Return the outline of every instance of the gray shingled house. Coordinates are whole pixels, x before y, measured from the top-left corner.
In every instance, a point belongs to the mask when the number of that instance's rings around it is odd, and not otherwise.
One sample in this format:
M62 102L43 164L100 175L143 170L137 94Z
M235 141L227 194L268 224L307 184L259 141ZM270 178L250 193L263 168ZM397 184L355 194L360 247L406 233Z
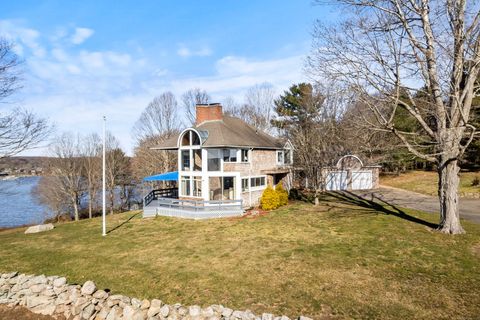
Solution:
M290 142L273 137L256 129L238 118L224 115L220 104L196 105L196 125L186 129L154 149L178 151L178 174L174 175L179 189L154 190L145 197L144 206L144 216L162 215L195 218L205 218L241 215L244 209L257 205L263 191L267 185L275 185L281 181L287 189L291 184L291 167L293 159L293 149Z

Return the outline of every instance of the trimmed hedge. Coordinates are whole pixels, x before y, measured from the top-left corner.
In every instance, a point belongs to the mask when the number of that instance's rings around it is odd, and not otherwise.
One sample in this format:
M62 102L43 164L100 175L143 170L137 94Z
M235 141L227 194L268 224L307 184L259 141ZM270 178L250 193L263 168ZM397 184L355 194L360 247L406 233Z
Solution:
M266 189L264 191L260 200L261 208L264 210L272 210L278 208L280 205L280 199L278 194L269 184Z
M280 206L283 206L288 204L288 193L283 187L282 183L280 182L276 185L275 189L275 193L276 191L277 195L278 193Z

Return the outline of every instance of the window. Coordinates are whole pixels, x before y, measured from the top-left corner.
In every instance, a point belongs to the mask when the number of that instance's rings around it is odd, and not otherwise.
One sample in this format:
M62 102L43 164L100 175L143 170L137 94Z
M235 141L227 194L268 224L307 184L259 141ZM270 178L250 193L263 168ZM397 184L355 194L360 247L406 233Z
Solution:
M242 162L249 162L249 150L247 149L241 149L241 153L240 160Z
M193 157L194 171L201 171L202 169L202 150L200 149L194 149L193 152Z
M193 177L193 196L196 197L202 197L202 182L201 177Z
M237 150L235 149L223 149L223 158L224 162L237 162Z
M190 182L190 177L182 177L181 180L181 195L184 196L190 196L190 186L191 180Z
M242 192L245 192L249 190L249 179L247 178L242 178Z
M191 135L192 146L196 146L200 145L200 139L197 133L193 131L190 131Z
M190 169L190 150L182 150L182 162L181 160L182 168L181 166L182 171L189 171Z
M183 146L199 146L200 144L200 138L196 132L191 130L187 131L183 134L181 144Z
M221 167L220 160L220 150L214 149L210 150L208 150L208 171L220 171Z
M284 164L284 151L277 151L277 164Z
M287 164L292 164L292 153L290 149L286 149L284 152L284 163Z
M250 180L250 187L253 188L257 187L261 187L265 186L265 177L252 177Z

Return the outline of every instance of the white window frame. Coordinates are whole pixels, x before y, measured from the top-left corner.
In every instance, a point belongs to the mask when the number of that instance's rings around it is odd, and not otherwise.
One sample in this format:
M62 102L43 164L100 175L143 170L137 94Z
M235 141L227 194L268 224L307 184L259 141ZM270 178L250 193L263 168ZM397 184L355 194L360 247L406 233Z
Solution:
M238 154L237 159L239 163L250 163L251 159L251 150L249 149L239 149L239 150ZM247 161L243 161L242 154L243 151L246 151L247 153Z
M267 180L267 176L265 175L260 175L258 176L250 176L249 179L249 190L252 191L262 190L266 188L268 183ZM252 186L251 179L255 179L256 178L264 178L264 184L259 186Z
M277 150L276 153L276 161L277 165L283 165L285 161L284 162L285 158L285 155L284 150ZM279 157L280 153L282 156L282 161L279 161Z
M202 176L198 175L181 175L179 180L180 180L179 196L183 197L196 198L203 199L204 188L203 187L203 181ZM200 196L194 195L194 180L198 180L200 181L199 185L201 193L201 195ZM183 191L182 181L183 181L188 179L189 183L189 195L184 194Z
M250 191L250 177L241 177L241 185L240 183L242 193L245 193ZM247 182L247 184L245 190L243 188L243 181L246 180Z

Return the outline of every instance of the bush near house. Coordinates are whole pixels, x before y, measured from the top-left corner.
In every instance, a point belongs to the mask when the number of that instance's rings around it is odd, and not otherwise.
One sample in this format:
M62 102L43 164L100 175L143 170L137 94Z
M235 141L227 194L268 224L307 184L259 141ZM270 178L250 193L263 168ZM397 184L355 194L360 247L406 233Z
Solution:
M261 208L264 210L273 210L279 207L280 205L280 198L277 192L269 185L268 185L266 189L264 191L260 200Z
M281 182L277 184L275 188L275 192L278 194L279 198L279 206L283 206L288 204L288 193L284 188Z

